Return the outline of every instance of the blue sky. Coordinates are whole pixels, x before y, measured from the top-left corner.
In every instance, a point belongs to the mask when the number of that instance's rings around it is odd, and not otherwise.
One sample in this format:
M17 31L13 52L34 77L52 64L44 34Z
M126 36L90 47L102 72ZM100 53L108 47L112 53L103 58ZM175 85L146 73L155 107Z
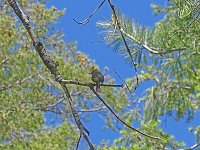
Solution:
M89 0L48 0L48 7L52 5L60 9L66 8L66 14L59 19L59 23L57 26L58 29L63 31L65 35L65 39L67 42L78 41L77 50L82 51L89 55L91 59L95 59L96 63L100 66L100 69L103 69L107 65L110 69L109 73L115 78L117 82L121 82L115 74L113 68L117 70L123 78L129 77L133 77L133 70L124 60L122 55L118 54L101 42L102 39L99 33L100 29L96 27L96 22L101 21L107 19L109 20L111 15L111 10L107 3L103 6L100 10L90 21L87 25L78 25L72 20L73 18L80 21L86 18L98 5L101 1ZM167 0L125 0L113 0L113 3L127 16L131 17L142 25L153 27L155 23L161 19L164 14L159 15L155 16L151 7L150 6L151 3L160 4L158 5L166 6ZM193 122L185 123L184 119L177 122L170 117L168 117L167 122L163 124L163 129L167 132L173 134L177 140L182 140L186 142L189 147L195 143L194 139L193 134L188 132L187 127L194 125L198 125L200 121L200 118L195 118ZM97 145L103 139L108 139L112 140L120 135L119 134L108 129L102 130L105 124L104 118L100 117L95 113L91 113L92 118L90 122L86 124L86 128L90 131L90 137L93 142ZM161 118L162 120L165 118Z

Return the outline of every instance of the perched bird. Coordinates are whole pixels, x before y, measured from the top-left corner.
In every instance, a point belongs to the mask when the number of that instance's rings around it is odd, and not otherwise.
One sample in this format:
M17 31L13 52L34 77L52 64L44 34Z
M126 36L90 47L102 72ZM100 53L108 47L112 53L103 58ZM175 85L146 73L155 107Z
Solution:
M102 73L97 69L95 69L90 72L90 73L92 76L92 81L96 83L97 84L96 88L96 92L100 92L100 83L101 85L104 81L104 77Z

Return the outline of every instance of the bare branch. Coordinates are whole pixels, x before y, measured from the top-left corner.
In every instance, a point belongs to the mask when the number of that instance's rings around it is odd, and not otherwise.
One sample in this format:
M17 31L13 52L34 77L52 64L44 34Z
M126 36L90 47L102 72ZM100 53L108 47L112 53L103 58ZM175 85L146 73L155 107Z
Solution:
M78 148L82 135L81 133L80 135L77 142L76 146L76 150L78 150Z
M156 137L145 133L133 127L132 127L122 120L112 109L100 96L94 89L94 87L90 87L90 88L99 100L105 105L116 118L127 127L130 128L130 129L135 131L147 137L154 139L161 140L161 138L160 137Z
M111 1L112 0L108 0L108 2L113 12L114 17L116 21L117 27L118 25L118 30L119 30L125 46L130 57L135 70L135 71L137 82L138 85L139 81L137 68L136 65L137 67L137 63L135 62L131 53L131 51L127 43L124 35L122 31L122 27L118 19L116 12L115 7Z
M63 80L59 81L65 84L74 84L78 85L87 86L88 87L93 86L93 87L97 85L96 83L87 83L81 82L77 80L67 80L61 79ZM100 86L115 87L123 87L123 84L118 85L117 83L117 85L107 84L100 84Z
M79 22L74 19L73 19L77 24L81 24L84 25L88 23L91 17L93 17L96 13L101 7L104 3L106 1L104 0L98 5L98 7L91 13L93 14L91 14L84 20L80 22Z
M72 112L74 118L76 118L76 121L77 125L79 128L81 132L81 133L89 145L92 150L93 150L95 149L93 145L87 135L88 134L89 136L89 131L83 126L81 122L78 114L74 106L72 99L68 90L64 83L61 83L61 85L64 91L65 92L69 102Z

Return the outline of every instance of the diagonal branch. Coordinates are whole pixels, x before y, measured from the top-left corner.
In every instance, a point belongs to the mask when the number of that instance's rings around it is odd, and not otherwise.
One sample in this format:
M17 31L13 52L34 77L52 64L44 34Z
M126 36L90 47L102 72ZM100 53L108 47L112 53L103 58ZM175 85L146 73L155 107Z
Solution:
M115 7L111 1L112 0L108 0L108 2L113 12L114 17L116 21L117 26L120 33L125 46L130 57L135 70L136 77L137 81L137 84L139 84L139 81L137 68L137 66L136 68L137 64L133 58L132 53L131 55L131 51L127 43L123 32L122 31L122 27L116 13ZM135 88L136 90L136 87Z
M100 101L104 104L115 117L122 123L127 127L130 129L135 131L147 137L154 139L161 140L161 138L160 137L156 137L145 133L133 127L132 127L122 120L112 109L100 96L94 89L94 87L90 86L92 87L89 87Z
M83 126L80 120L80 118L77 111L76 110L74 106L73 101L70 95L69 91L65 85L66 84L61 83L61 85L64 91L65 92L69 102L72 112L74 118L76 118L76 123L81 132L81 136L82 134L83 136L89 145L91 147L89 148L93 150L95 149L93 145L87 135L88 134L89 136L89 131Z
M95 149L93 145L87 135L89 132L82 124L80 120L79 116L74 106L73 101L67 88L64 84L60 82L62 80L62 76L61 75L57 69L58 63L53 61L45 49L42 43L38 40L36 35L35 35L31 26L28 18L20 8L18 4L15 0L7 0L9 4L13 9L15 13L19 18L22 22L28 33L33 43L33 45L35 49L38 53L40 57L45 65L50 71L54 76L56 81L59 82L63 89L70 105L73 116L78 127L81 133L87 142L90 147L90 149L94 150Z
M116 74L120 79L121 81L122 79L122 83L123 81L125 85L130 94L133 96L133 92L134 93L136 89L135 87L134 91L131 91L128 85L124 79L120 76L118 72L114 69L114 71ZM138 83L138 85L139 85L139 84Z

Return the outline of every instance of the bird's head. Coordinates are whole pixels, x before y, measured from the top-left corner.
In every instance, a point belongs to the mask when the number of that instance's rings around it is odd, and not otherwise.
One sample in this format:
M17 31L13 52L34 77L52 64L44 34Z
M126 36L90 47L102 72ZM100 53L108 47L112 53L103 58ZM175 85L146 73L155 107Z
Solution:
M88 74L92 74L92 75L100 71L97 69L95 69L93 70Z

